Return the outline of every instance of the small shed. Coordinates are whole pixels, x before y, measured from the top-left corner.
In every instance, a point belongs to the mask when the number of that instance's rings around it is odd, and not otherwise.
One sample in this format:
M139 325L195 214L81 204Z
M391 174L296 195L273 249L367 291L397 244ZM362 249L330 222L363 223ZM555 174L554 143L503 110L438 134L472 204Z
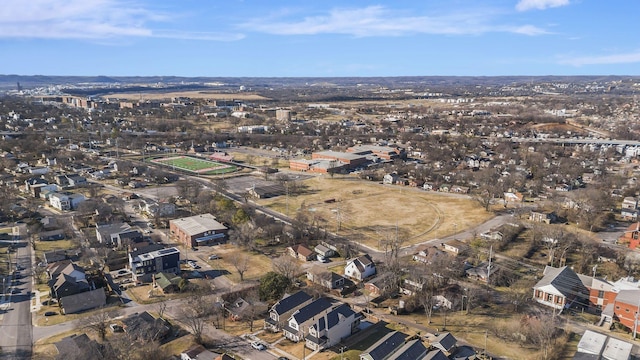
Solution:
M335 251L321 244L316 246L315 245L314 251L319 254L327 258L332 256L335 255Z

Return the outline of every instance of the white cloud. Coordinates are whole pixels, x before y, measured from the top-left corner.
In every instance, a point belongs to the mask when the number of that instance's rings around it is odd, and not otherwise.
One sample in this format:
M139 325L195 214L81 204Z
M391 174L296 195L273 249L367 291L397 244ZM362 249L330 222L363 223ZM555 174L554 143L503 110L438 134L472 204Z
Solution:
M33 38L56 39L84 39L99 40L126 37L152 37L203 40L231 40L241 38L239 34L223 34L165 30L159 31L153 29L150 24L170 21L172 14L167 14L142 7L131 1L115 0L67 0L63 1L55 0L4 0L0 9L0 38Z
M624 54L616 54L597 56L571 57L573 58L566 57L560 60L560 64L566 64L575 66L594 65L622 64L631 63L640 63L640 51L633 52Z
M529 35L536 35L547 34L544 30L530 25L520 26L501 26L493 25L489 22L494 15L491 11L463 11L455 13L433 16L403 15L381 6L369 6L369 7L354 9L332 9L327 14L305 17L300 20L287 21L278 19L279 16L268 18L263 17L241 24L242 28L265 33L280 35L344 34L358 37L381 36L398 36L410 34L470 35L492 32L508 32Z
M525 11L537 9L537 10L541 10L569 5L570 1L568 0L520 0L516 6L516 10L521 11Z
M512 32L525 35L531 36L544 35L551 34L551 33L543 29L530 25L524 25L522 26L516 27L512 29Z

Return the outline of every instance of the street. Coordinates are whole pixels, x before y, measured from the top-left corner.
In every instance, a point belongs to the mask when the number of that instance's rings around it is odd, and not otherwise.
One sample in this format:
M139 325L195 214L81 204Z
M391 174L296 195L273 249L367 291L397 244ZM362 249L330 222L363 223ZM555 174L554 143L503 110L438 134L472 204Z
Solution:
M31 267L32 263L31 256L32 252L31 248L25 240L22 246L17 248L16 257L13 263L23 270L16 270L10 294L7 294L6 303L2 305L0 312L0 317L2 320L0 327L0 347L2 351L0 354L0 359L30 359L32 352L32 323L30 302L32 287Z

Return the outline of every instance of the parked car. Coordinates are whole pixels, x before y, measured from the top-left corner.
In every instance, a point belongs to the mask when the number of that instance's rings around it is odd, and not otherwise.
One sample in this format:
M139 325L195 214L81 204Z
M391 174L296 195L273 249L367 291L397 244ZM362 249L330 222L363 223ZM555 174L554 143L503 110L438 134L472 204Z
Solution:
M57 312L53 311L48 311L44 313L44 316L53 316L58 314Z
M256 349L261 351L266 349L266 346L262 343L258 341L255 341L251 343L252 348Z
M219 259L219 256L215 254L211 254L213 255L210 255L208 259L210 260L214 260Z

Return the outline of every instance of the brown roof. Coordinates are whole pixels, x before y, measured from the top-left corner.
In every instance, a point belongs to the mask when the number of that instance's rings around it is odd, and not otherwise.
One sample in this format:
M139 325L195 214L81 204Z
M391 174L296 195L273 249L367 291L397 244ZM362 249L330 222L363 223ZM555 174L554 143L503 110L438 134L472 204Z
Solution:
M299 245L295 245L292 247L295 252L305 257L308 257L314 254L313 250L312 250L305 246L301 244L297 244Z

